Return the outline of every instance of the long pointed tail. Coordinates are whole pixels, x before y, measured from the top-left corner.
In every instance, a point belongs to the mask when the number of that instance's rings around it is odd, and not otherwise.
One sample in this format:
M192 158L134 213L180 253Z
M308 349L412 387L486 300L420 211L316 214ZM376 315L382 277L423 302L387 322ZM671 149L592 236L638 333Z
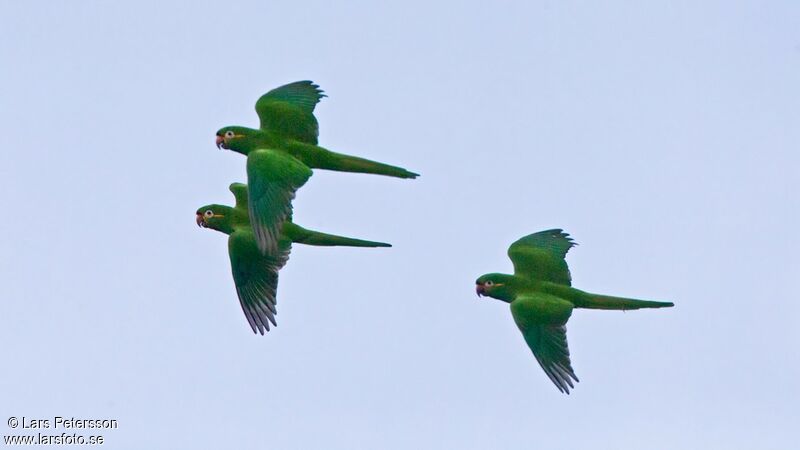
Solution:
M309 161L316 168L337 171L363 173L389 176L406 179L414 179L420 175L402 168L354 156L333 152L324 148L315 146L311 152L310 146L304 144L302 151L309 156Z
M626 298L592 294L588 294L574 305L579 308L613 310L631 310L647 308L655 308L672 307L675 305L671 302L666 302L643 300Z
M380 242L364 240L323 233L304 229L298 226L298 230L292 238L293 242L316 246L338 246L361 247L391 247L391 244Z

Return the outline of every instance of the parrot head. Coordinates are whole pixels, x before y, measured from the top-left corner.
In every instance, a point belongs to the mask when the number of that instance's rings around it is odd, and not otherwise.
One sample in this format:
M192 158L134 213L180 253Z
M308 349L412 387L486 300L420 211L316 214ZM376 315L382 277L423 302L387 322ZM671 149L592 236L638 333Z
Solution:
M479 297L486 296L509 302L513 300L513 294L514 276L510 275L496 273L484 274L476 280L476 292Z
M211 204L199 208L196 213L196 222L198 226L205 228L210 228L228 234L233 232L234 225L242 219L243 212L237 210L228 206L223 205ZM244 220L247 220L246 215Z
M229 126L218 130L216 134L216 144L218 148L227 149L246 155L251 151L259 147L263 143L265 136L264 131L244 127L234 126Z

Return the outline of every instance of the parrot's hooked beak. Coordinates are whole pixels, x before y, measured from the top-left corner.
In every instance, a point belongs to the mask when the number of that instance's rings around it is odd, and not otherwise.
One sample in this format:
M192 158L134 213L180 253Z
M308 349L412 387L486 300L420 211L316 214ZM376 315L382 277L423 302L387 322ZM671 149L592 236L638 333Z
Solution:
M485 294L485 289L484 285L480 284L476 284L476 294L480 297L484 296Z
M206 223L203 214L198 212L196 215L196 222L199 227L205 227L206 225Z
M219 135L217 135L216 138L216 145L218 149L222 149L224 145L224 140L223 136Z

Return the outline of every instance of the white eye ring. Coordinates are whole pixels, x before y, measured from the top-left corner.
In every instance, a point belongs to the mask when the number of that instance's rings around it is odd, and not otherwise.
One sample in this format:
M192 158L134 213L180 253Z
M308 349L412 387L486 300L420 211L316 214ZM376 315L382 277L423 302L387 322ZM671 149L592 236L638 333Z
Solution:
M226 131L224 136L227 138L231 138L234 137L234 132L229 130L230 131Z
M489 287L494 285L494 282L490 280L488 280L485 282L485 286Z
M204 214L205 217L209 218L213 216L214 214L212 210L206 210Z

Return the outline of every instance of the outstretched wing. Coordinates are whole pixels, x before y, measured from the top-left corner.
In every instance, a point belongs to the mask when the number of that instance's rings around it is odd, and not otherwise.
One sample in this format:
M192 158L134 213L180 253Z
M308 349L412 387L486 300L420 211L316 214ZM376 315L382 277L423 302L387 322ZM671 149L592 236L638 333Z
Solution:
M277 134L284 137L315 145L318 141L319 130L317 120L313 114L316 105L325 95L318 85L306 80L292 83L274 89L263 95L256 103L256 111L260 120L260 128Z
M515 275L537 280L546 281L567 285L571 285L571 275L565 257L570 248L576 245L568 235L560 229L552 229L528 235L514 242L508 249L508 255L514 266Z
M569 390L574 387L572 380L579 381L572 368L566 335L566 322L572 310L572 305L568 302L547 294L527 294L516 299L511 304L512 315L526 342L540 365L550 379L561 392L569 394Z
M258 249L253 234L248 230L231 233L228 241L232 272L239 300L243 311L254 333L263 334L270 329L270 321L275 327L276 303L276 295L278 280L278 272L287 262L291 247L291 241L285 239L280 242L278 251L274 254L264 255Z
M292 210L291 203L295 196L297 189L304 185L312 174L312 170L295 158L283 152L274 150L256 150L248 154L247 166L248 184L248 209L251 223L258 247L263 254L273 254L278 251L277 244L281 234L281 229L285 221L291 220Z

